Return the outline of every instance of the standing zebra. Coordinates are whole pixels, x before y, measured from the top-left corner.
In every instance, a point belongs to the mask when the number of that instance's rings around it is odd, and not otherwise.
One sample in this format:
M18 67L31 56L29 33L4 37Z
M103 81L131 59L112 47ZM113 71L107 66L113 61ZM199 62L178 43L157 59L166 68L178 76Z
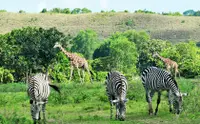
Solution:
M171 105L172 103L176 114L180 114L182 107L182 103L183 99L182 96L187 94L182 94L179 89L177 83L173 77L172 78L171 74L166 71L156 67L149 67L143 71L141 76L143 85L145 89L146 93L146 101L148 102L149 108L149 114L152 115L153 113L152 102L152 98L155 92L158 92L157 106L156 107L155 112L154 114L156 115L158 110L159 102L160 104L161 91L167 90L166 91L168 92L169 102L169 106L170 112L172 112L172 108Z
M105 84L106 82L106 90L108 98L110 102L111 107L110 110L111 114L110 112L110 117L112 120L112 113L113 105L116 105L116 119L123 120L125 120L126 104L126 103L128 99L126 99L126 94L128 86L128 84L126 78L120 73L116 71L112 72L109 72L107 75L106 80Z
M54 85L51 85L47 75L40 73L39 73L34 76L30 77L28 81L28 90L27 88L28 95L30 98L31 110L31 114L33 121L34 119L34 124L36 124L36 121L39 120L40 120L40 112L42 108L43 115L44 121L45 119L45 106L48 101L48 97L50 93L50 86L56 90L56 91L60 93L60 91L58 87Z

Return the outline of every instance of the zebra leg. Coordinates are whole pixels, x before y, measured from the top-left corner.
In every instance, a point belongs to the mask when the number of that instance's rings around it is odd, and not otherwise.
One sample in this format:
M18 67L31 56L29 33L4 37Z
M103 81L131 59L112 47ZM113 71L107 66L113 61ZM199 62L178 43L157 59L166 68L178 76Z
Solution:
M119 118L119 107L117 102L116 105L116 115L115 119L118 120Z
M172 91L170 90L169 89L167 94L168 96L169 109L170 112L172 112L172 106L173 102L172 95Z
M158 92L157 105L155 111L155 113L153 114L157 115L158 109L158 107L160 103L161 96L161 92Z
M149 91L146 91L146 101L148 102L149 110L149 115L152 115L153 113L152 103L150 93Z
M45 102L42 106L43 117L44 123L46 120L45 112L46 104Z
M113 109L113 104L111 100L110 101L110 119L112 119Z

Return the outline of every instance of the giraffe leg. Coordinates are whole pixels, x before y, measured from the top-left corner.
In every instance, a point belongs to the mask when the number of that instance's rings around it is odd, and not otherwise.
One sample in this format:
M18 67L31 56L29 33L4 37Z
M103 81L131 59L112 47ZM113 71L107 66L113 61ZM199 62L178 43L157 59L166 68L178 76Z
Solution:
M92 79L91 75L92 76L89 70L90 69L87 69L88 75L89 73L91 83L93 83Z
M78 73L80 80L81 83L83 83L81 78L80 71L80 70L77 66Z
M71 66L70 73L70 79L69 80L71 81L72 76L74 68L75 67Z
M83 77L83 81L84 83L85 73L84 68L82 71L82 77L83 75L82 79Z

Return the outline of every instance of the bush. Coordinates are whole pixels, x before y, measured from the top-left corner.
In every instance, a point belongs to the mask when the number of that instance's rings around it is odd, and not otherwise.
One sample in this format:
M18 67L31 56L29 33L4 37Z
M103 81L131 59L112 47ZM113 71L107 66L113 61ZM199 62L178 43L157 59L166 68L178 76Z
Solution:
M96 80L99 81L105 81L107 74L107 72L99 71L97 71L96 74Z
M12 74L11 75L11 71L3 68L0 68L0 83L9 83L14 82L14 78Z

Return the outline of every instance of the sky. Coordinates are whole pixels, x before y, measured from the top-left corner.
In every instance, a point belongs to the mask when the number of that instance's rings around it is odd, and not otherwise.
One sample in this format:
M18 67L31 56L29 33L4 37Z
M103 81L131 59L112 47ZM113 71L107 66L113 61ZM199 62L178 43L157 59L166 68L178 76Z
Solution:
M181 12L181 13L187 10L191 9L196 10L194 11L200 10L200 1L194 0L0 0L0 10L6 10L9 12L18 12L19 10L23 10L28 13L36 13L40 12L43 8L47 8L47 10L49 10L53 8L70 8L71 10L75 8L83 8L85 7L89 9L93 12L100 12L101 10L110 11L110 10L121 11L127 10L131 12L133 12L140 9L144 10L145 9L150 11L162 13L163 12Z

